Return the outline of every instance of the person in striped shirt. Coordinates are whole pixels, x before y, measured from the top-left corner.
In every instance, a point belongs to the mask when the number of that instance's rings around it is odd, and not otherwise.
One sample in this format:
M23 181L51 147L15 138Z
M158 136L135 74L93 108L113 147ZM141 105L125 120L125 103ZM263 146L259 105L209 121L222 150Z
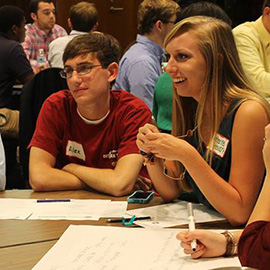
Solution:
M48 55L49 45L51 42L59 37L68 35L64 28L56 24L56 10L54 2L51 0L31 0L29 7L30 15L33 21L33 23L26 24L26 37L24 43L22 44L26 55L31 65L35 72L37 72L41 69L37 60L37 53L39 49L43 49L47 60L42 67L49 67L48 59Z

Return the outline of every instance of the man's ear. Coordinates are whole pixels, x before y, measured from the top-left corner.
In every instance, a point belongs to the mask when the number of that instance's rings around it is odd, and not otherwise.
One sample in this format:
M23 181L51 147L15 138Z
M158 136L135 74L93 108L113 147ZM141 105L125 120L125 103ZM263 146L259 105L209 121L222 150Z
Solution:
M115 80L117 76L119 68L118 64L115 62L111 63L107 68L108 72L109 72L109 76L108 81L111 82Z
M37 15L34 13L30 13L30 15L31 17L34 22L37 21Z
M13 35L17 35L16 34L18 31L17 32L18 28L16 25L14 25L11 27L12 33Z
M263 15L268 15L269 17L270 13L270 7L266 6L268 7L265 7L263 11Z
M91 31L96 31L98 27L99 23L98 25L98 21L92 28Z
M72 31L73 29L72 24L70 18L68 18L68 26Z
M162 31L163 22L160 20L156 21L156 23L154 25L154 26L158 31Z

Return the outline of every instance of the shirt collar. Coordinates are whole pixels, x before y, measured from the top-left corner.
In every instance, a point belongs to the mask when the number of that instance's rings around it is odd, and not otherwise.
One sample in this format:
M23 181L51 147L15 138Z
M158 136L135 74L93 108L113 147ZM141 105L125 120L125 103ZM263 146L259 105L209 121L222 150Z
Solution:
M270 33L268 32L263 24L262 19L262 15L261 17L257 19L254 23L254 26L259 35L262 42L264 46L264 47L268 47L270 44Z
M106 114L106 115L101 118L97 120L90 120L82 116L77 107L77 112L78 114L85 123L88 124L96 125L101 123L102 122L106 119L110 112L110 109Z
M81 35L86 34L89 32L76 31L78 30L72 30L69 35L73 36L74 35Z
M34 23L32 24L27 25L31 27L32 27L33 30L36 31L39 36L41 36L50 37L53 33L53 31L52 31L54 28L50 30L48 34L43 30L42 30Z
M164 53L162 47L161 47L155 42L151 40L145 36L137 34L137 40L136 38L137 43L141 43L146 45L151 51L153 51L156 56L160 59L161 59L161 58Z

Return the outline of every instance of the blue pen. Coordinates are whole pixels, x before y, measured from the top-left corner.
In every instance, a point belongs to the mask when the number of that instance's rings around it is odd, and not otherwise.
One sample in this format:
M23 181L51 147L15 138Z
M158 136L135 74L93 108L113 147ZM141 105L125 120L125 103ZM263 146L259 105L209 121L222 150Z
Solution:
M41 203L54 202L71 202L71 200L69 199L39 199L38 198L37 203Z

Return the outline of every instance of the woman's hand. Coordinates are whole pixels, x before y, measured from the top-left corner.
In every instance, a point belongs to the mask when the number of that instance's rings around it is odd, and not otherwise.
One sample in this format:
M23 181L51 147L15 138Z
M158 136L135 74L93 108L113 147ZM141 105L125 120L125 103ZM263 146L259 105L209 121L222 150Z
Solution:
M181 246L184 250L185 254L190 254L192 258L196 259L202 257L218 257L224 255L226 251L226 239L224 235L212 232L205 230L196 230L192 232L187 231L178 233L177 235L177 239L181 241ZM197 241L196 251L192 251L190 244L192 240L193 240L196 239Z
M186 154L190 151L191 145L189 144L184 140L178 138L172 135L163 133L149 133L145 135L145 141L144 145L148 148L146 149L151 149L151 151L156 157L168 160L181 160L181 156L183 156L185 151Z
M159 131L157 127L151 124L145 124L143 127L139 128L139 133L137 134L137 138L136 143L139 149L146 153L150 153L152 149L146 146L145 144L147 140L146 135L148 134L155 133L159 133Z

